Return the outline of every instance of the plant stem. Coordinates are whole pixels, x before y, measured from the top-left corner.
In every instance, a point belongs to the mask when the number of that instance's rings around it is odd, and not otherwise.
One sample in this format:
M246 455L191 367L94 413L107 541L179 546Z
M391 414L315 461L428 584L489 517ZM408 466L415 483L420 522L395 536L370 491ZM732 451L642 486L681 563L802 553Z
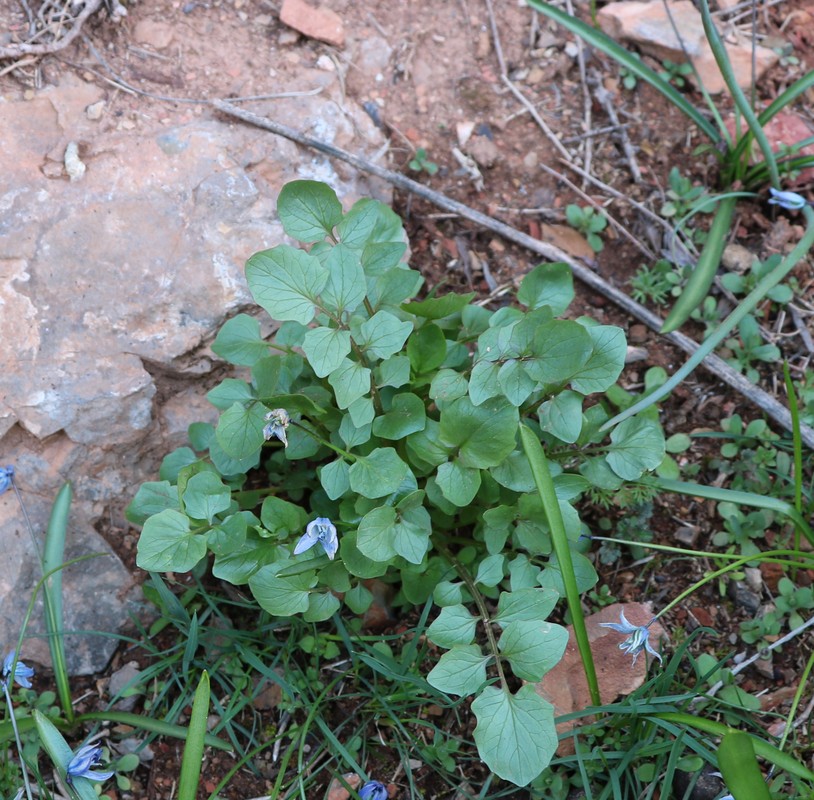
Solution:
M299 428L321 444L337 453L345 458L355 462L358 457L326 440L308 428L297 422L292 420L290 424Z
M477 606L485 628L489 646L495 658L498 675L504 691L508 691L508 684L506 680L501 661L500 653L488 611L482 596L469 573L444 544L438 543L436 546L439 551L453 566L457 574L465 584Z
M26 794L28 800L33 800L32 792L29 779L27 772L27 766L23 756L23 748L18 729L13 705L7 680L1 681L13 730L17 746ZM8 679L11 680L14 673L13 669ZM17 666L14 663L13 667Z
M538 438L525 424L521 423L520 428L521 439L543 506L550 530L554 550L559 564L574 632L591 698L592 704L599 706L601 702L597 678L574 571L570 547L553 481L548 466L544 450Z

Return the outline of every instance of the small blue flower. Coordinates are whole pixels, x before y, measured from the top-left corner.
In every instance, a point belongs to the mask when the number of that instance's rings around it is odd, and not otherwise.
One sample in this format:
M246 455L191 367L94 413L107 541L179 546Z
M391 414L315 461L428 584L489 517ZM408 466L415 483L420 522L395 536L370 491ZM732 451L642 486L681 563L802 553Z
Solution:
M265 414L264 419L267 423L263 429L263 434L266 441L272 438L277 438L287 447L287 439L286 430L290 423L290 417L285 409L275 409Z
M307 525L306 532L299 540L294 549L293 554L298 555L309 549L319 542L322 548L332 561L335 557L339 546L336 528L328 518L317 518Z
M628 636L618 647L632 656L634 665L640 652L645 650L663 662L660 654L652 648L649 642L649 627L655 621L654 617L646 626L634 626L625 618L624 611L620 611L620 623L599 623L603 627L608 627Z
M14 466L10 465L4 468L0 467L0 494L2 494L13 485L15 471Z
M19 685L24 688L31 688L32 685L29 679L35 674L34 669L26 665L22 661L18 660L14 668L13 680ZM14 662L16 651L12 650L5 658L3 662L2 673L2 684L7 684Z
M796 193L787 191L778 191L770 186L769 191L772 197L767 203L777 205L787 210L798 210L804 208L808 203L804 197Z
M74 778L79 777L94 781L102 781L114 776L114 771L93 771L91 768L99 764L102 757L102 748L94 745L85 745L78 750L73 756L66 769L68 782L71 783Z
M363 800L387 800L388 796L388 792L385 785L377 781L367 781L359 791L359 797Z

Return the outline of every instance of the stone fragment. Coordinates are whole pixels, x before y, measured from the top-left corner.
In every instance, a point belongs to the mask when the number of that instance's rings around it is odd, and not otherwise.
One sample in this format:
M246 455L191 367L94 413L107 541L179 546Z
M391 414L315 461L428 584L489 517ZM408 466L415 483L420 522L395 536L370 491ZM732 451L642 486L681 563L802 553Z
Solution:
M280 187L295 177L329 182L346 205L365 195L389 202L389 187L348 170L340 173L327 161L243 125L190 115L191 123L167 116L151 130L149 117L140 119L138 132L103 131L88 115L88 107L104 101L104 90L66 72L59 81L22 99L9 92L0 103L0 130L14 130L0 151L0 307L4 330L0 344L0 465L13 464L35 531L46 530L51 500L66 479L74 485L66 559L101 552L104 557L69 566L63 576L67 630L119 631L141 607L139 592L127 570L95 530L97 523L123 525L121 510L144 480L154 480L161 457L184 441L189 422L213 419L214 410L204 397L214 381L215 360L207 347L225 318L251 303L242 268L251 254L283 242L284 234L273 210ZM298 89L326 86L324 94L276 100L258 110L346 149L370 153L382 144L382 136L362 111L349 102L336 114L335 77L313 70L299 77ZM0 574L0 642L17 641L31 589L40 577L38 560L12 492L0 495L0 551L14 567ZM86 675L104 669L117 643L113 636L71 634L68 639L69 670ZM23 648L25 657L47 665L49 654L37 607ZM64 179L63 156L68 142L81 143L82 159L92 165L78 184ZM130 531L121 540L122 549L132 549L135 538ZM45 165L53 166L61 180L48 180Z
M101 100L87 106L86 113L88 119L94 121L99 121L102 117L105 105L105 101Z
M733 581L728 584L728 594L735 604L751 614L755 614L760 609L760 595L748 588L744 582L738 581Z
M157 50L162 50L166 49L173 43L174 37L174 31L172 26L165 22L148 18L139 21L136 25L133 33L135 40L141 44L149 46Z
M343 47L345 42L345 35L343 23L339 15L327 8L311 6L302 0L283 0L280 12L280 20L289 27L310 38L325 42L336 47Z
M669 13L664 3L656 1L624 0L608 4L599 11L598 20L602 29L613 38L626 41L636 45L645 53L661 60L668 59L676 63L684 63L688 55L701 77L705 87L711 93L723 92L726 87L705 35L700 13L690 0L674 0L668 3ZM746 89L752 84L752 43L733 30L726 33L727 49L739 87ZM778 61L778 55L768 48L757 46L755 50L757 80ZM680 31L681 39L675 34Z
M494 142L486 136L474 136L470 140L466 148L468 153L476 162L481 167L488 169L494 166L501 157L500 151Z
M132 711L137 701L140 692L136 690L138 679L141 674L136 661L126 663L111 675L107 688L108 694L112 699L124 691L124 695L112 706L119 711Z

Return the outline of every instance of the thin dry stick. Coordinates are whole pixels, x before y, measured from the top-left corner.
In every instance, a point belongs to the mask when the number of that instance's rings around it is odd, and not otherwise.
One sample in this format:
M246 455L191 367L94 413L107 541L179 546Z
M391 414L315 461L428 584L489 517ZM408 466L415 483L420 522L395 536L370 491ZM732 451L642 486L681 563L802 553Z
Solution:
M583 94L583 110L585 131L590 131L592 127L592 100L586 73L583 43L581 37L577 36L576 40L578 64ZM583 167L586 173L591 174L593 150L593 140L589 138L584 141L583 154ZM572 0L566 0L566 9L571 18L575 16Z
M577 278L592 289L616 303L619 307L655 331L659 331L663 323L662 319L607 282L569 254L550 244L531 237L504 223L430 189L404 175L389 170L334 146L302 134L290 128L225 102L216 100L210 104L222 113L343 161L360 170L376 176L403 190L419 196L439 207L459 215L549 260L568 263ZM792 430L791 415L787 409L773 397L733 369L715 354L709 354L702 363L709 371L745 397L787 430ZM663 337L690 355L700 347L691 339L677 331ZM814 448L814 429L801 423L801 435L807 446Z
M616 198L627 202L641 214L665 229L668 234L670 243L676 238L677 232L667 221L657 215L649 209L595 177L587 174L579 167L570 162L560 160L569 169L585 177L604 192ZM682 242L681 247L686 250L686 247Z
M769 655L772 650L776 649L799 635L814 624L814 615L812 617L783 637L771 643L764 648L759 649L756 653L749 658L737 664L730 672L733 676L739 673L756 661ZM697 702L703 700L710 696L714 696L724 685L723 681L717 681L705 695L697 698Z
M594 73L593 77L596 87L594 93L597 100L602 106L609 119L618 130L619 138L624 155L635 183L642 183L642 175L637 162L635 152L627 132L627 126L620 124L619 119L613 104L611 93L604 87L598 74Z
M84 22L102 6L102 0L89 0L79 15L71 20L73 24L70 30L57 40L46 44L33 44L26 42L4 46L0 46L0 59L17 58L28 55L44 55L54 53L65 48L80 32Z

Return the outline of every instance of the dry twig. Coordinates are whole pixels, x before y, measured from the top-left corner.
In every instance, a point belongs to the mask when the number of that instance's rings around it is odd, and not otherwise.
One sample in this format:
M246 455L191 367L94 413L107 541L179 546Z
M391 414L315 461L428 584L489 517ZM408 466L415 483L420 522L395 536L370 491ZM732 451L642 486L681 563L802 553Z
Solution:
M415 181L327 143L301 134L295 130L223 101L213 101L212 106L226 115L271 132L345 162L360 170L376 176L403 190L419 196L439 207L455 213L547 259L568 263L577 278L595 291L611 300L623 310L655 331L659 331L663 323L661 318L606 281L571 255L550 244L534 238L504 223L430 189ZM715 354L709 354L702 363L711 373L756 405L786 430L792 430L791 416L787 408L772 396L737 372ZM690 355L700 347L695 341L677 331L663 337ZM814 448L814 429L801 423L801 436L807 446Z

